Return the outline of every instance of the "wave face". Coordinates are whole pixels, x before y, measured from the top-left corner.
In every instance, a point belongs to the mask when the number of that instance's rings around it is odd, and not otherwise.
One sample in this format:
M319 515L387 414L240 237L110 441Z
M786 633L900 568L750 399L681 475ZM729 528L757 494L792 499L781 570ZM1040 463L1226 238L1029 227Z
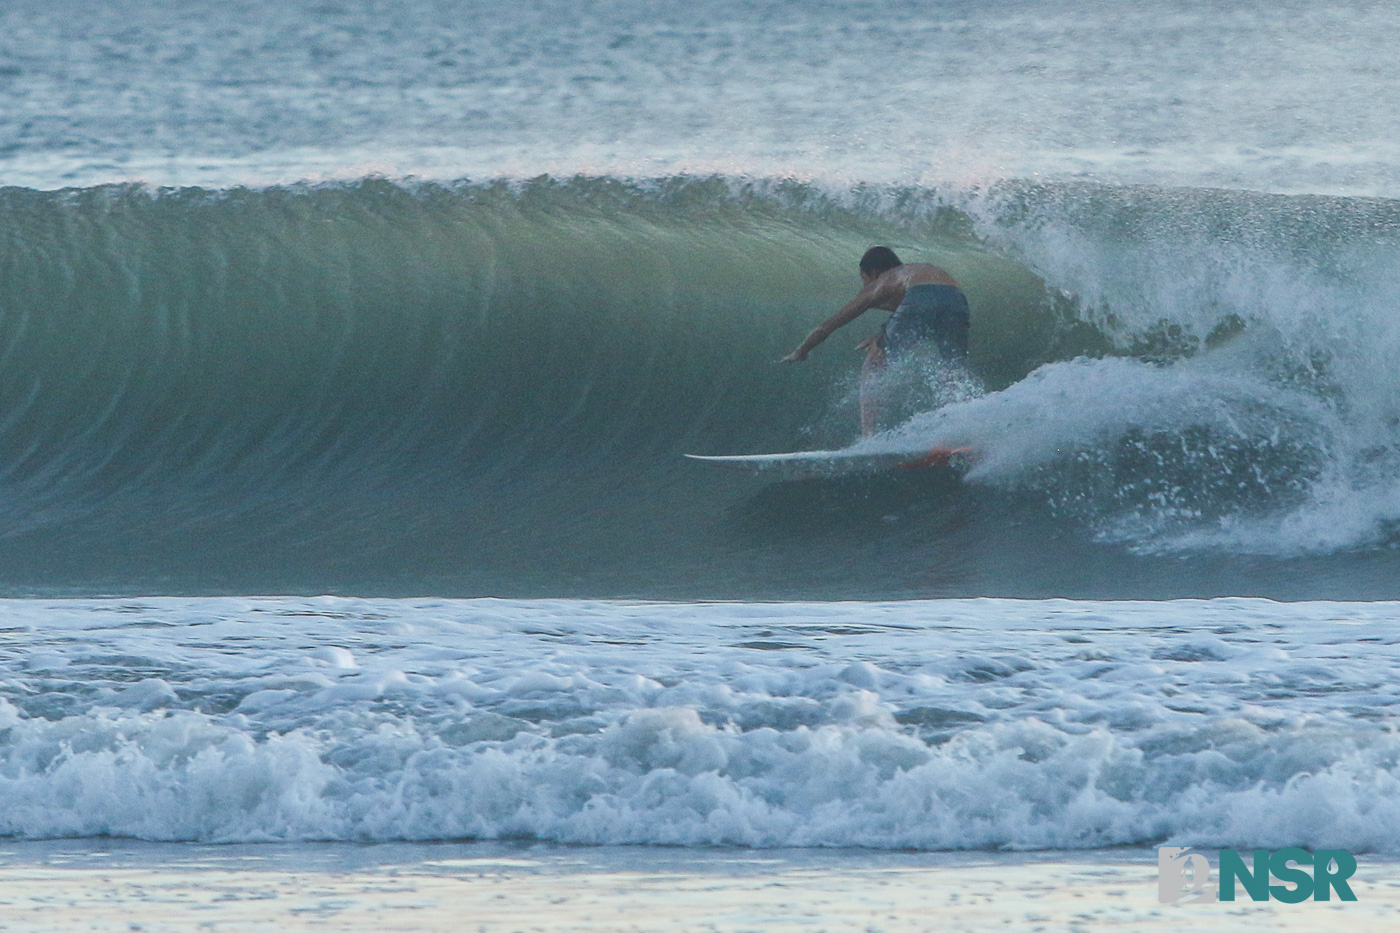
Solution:
M223 191L115 186L57 192L0 190L0 579L12 592L121 590L439 592L573 595L842 596L960 594L1155 595L1234 591L1287 595L1301 560L1311 571L1311 595L1371 595L1392 585L1388 527L1397 514L1395 371L1396 202L1124 188L1016 185L957 191L865 188L831 194L793 181L544 179L518 184L355 184ZM982 453L961 486L945 475L773 484L708 473L677 455L843 445L854 438L854 344L878 323L863 321L819 350L808 367L773 363L858 286L853 262L873 242L946 266L966 286L974 311L972 366L977 383L909 407L880 443L968 442Z

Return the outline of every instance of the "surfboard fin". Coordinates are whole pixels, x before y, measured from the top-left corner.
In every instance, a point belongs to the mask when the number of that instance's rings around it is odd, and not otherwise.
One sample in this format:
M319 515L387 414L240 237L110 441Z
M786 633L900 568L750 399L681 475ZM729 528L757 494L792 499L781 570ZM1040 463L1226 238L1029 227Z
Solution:
M953 456L972 452L970 448L964 446L959 448L933 448L923 455L914 459L897 464L895 468L907 471L935 467L944 467L948 466Z

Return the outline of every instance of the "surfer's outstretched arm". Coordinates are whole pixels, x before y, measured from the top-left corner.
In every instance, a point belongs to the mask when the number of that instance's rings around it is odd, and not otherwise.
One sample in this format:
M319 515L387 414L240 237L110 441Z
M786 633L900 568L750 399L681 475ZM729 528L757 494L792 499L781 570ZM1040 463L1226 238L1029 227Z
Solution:
M872 282L861 290L854 299L812 331L797 349L781 360L781 362L795 362L805 360L811 350L820 344L835 331L859 317L863 313L879 303L883 287L877 282Z

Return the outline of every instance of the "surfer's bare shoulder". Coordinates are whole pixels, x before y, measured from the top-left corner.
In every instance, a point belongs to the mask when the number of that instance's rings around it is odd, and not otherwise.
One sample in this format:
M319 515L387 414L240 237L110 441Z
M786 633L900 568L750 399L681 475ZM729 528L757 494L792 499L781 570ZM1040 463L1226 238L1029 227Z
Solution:
M929 263L906 263L885 272L880 276L881 280L888 278L899 283L903 289L925 284L944 285L959 287L955 279L943 268Z
M870 281L862 291L862 295L868 303L868 307L894 311L904 299L908 289L920 285L932 284L958 287L956 282L946 271L935 265L924 263L907 263L886 271Z

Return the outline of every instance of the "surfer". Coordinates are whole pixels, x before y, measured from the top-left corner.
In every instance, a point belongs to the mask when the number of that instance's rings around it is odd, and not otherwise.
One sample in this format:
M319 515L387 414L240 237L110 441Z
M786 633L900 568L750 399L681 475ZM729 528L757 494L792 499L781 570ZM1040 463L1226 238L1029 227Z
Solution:
M861 374L860 402L862 435L869 436L876 431L878 414L874 378L890 363L924 342L932 342L944 360L965 362L968 351L969 310L967 301L956 281L942 268L928 263L903 263L891 248L879 246L869 249L860 260L859 269L863 287L854 299L813 330L797 349L783 358L781 362L800 362L832 333L874 307L893 312L877 334L856 346L867 351Z

